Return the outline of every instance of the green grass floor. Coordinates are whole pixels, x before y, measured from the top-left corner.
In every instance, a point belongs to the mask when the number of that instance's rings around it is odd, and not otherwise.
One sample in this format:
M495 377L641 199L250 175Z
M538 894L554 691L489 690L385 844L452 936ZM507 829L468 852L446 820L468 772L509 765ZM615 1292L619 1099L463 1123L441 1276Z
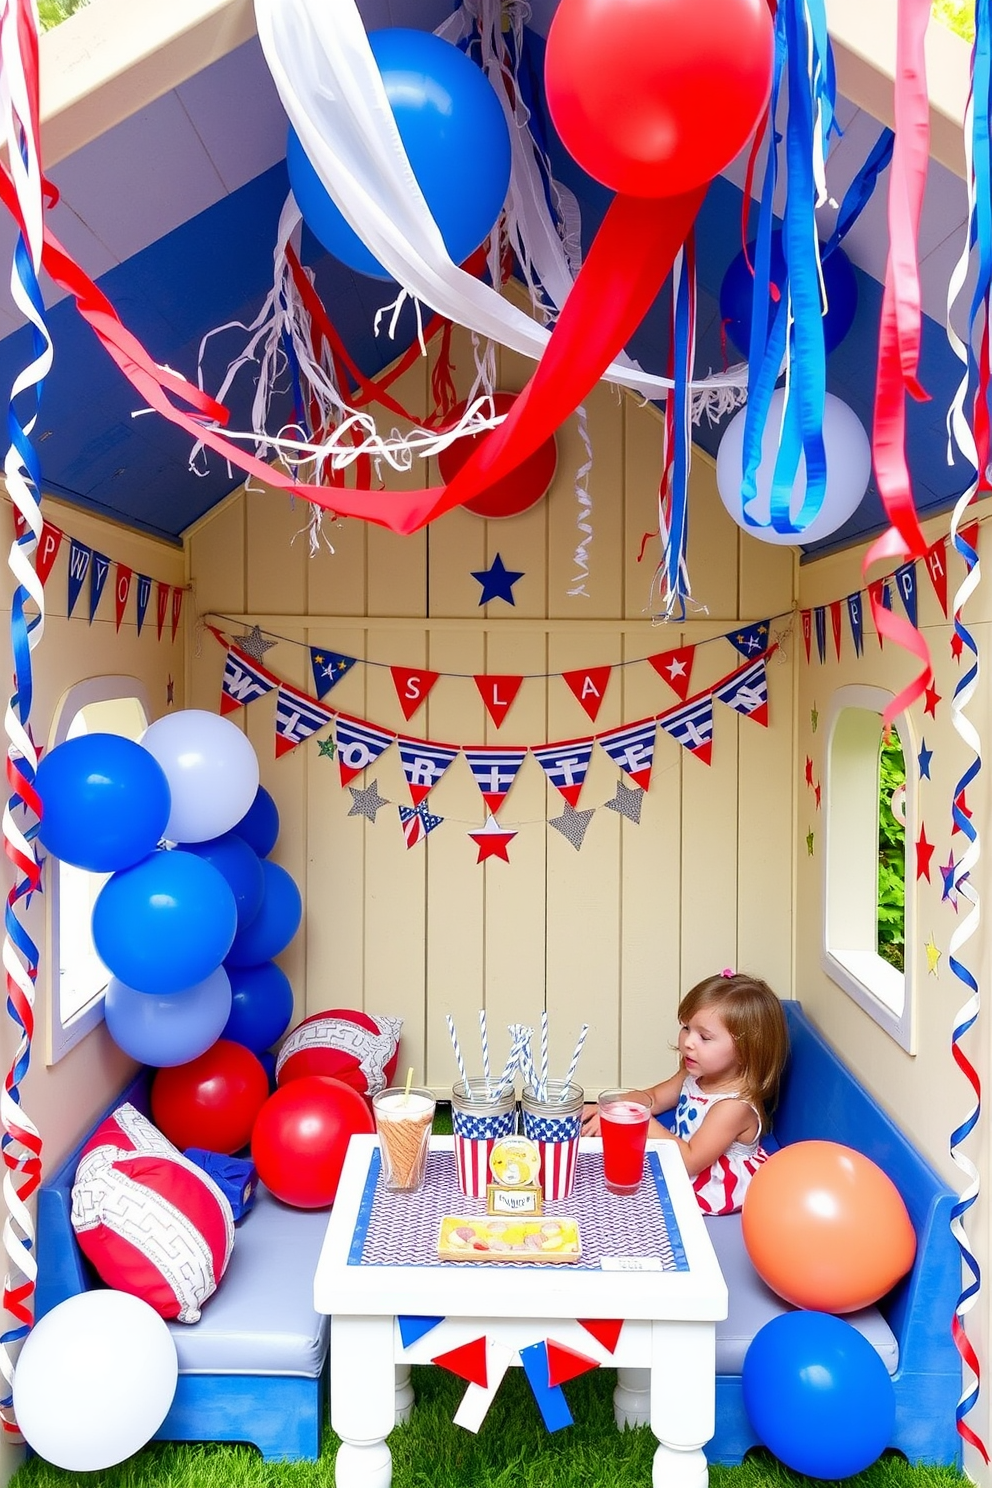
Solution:
M575 1425L550 1435L544 1430L521 1369L510 1370L478 1436L454 1426L452 1419L465 1386L463 1381L437 1368L421 1367L413 1369L417 1406L409 1424L396 1428L389 1438L394 1464L394 1488L650 1488L655 1439L647 1428L618 1433L612 1415L613 1371L601 1370L570 1382L565 1388ZM251 1447L155 1443L117 1467L98 1473L76 1473L56 1469L36 1458L29 1461L15 1475L12 1488L66 1488L99 1484L103 1488L331 1488L337 1440L328 1431L319 1462L269 1464ZM860 1488L959 1488L966 1480L953 1469L912 1467L894 1453L848 1482ZM711 1468L710 1488L800 1488L814 1481L790 1472L765 1452L757 1452L738 1468Z

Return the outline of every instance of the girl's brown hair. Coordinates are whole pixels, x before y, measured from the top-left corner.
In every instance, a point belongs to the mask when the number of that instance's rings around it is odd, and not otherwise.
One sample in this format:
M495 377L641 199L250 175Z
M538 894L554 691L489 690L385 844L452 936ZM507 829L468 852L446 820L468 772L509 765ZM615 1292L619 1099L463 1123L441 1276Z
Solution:
M780 1000L763 980L744 973L712 975L697 984L683 998L678 1009L679 1023L687 1023L699 1010L711 1008L718 1013L735 1043L741 1076L739 1093L756 1107L764 1133L770 1124L768 1118L776 1103L780 1079L788 1054L788 1036L786 1020Z

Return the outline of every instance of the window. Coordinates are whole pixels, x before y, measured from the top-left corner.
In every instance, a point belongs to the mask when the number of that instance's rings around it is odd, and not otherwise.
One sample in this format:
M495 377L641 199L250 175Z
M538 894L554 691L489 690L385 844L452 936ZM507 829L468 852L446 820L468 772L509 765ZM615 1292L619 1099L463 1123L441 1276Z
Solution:
M103 993L110 975L98 956L92 940L91 917L96 898L109 875L94 873L59 862L45 887L50 896L50 928L51 1006L49 1063L56 1063L87 1033L103 1019ZM138 740L148 725L150 708L145 688L135 677L108 676L88 679L74 686L65 694L59 706L49 748L86 733L114 733Z
M912 791L905 788L904 753L915 752L909 717L903 714L887 740L882 735L882 714L893 695L875 687L846 687L833 695L828 726L825 800L826 840L824 857L823 968L831 978L906 1050L913 1053L912 954L903 965L901 946L912 947L912 895L905 895L905 842L915 839L915 804Z

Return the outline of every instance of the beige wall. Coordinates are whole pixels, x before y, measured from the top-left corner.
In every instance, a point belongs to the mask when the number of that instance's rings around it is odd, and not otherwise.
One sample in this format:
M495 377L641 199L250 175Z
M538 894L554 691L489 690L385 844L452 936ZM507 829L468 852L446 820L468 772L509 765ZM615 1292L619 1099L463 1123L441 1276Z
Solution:
M766 730L717 703L712 767L705 767L662 732L640 827L598 810L580 853L546 823L562 806L534 760L526 761L500 818L519 831L506 862L478 866L467 832L482 825L485 810L464 760L455 762L429 799L446 821L422 846L407 851L393 805L373 825L348 815L352 798L312 740L277 762L273 756L274 696L244 710L265 783L280 807L282 830L275 852L305 891L306 925L282 961L294 984L299 1016L330 1006L359 1006L404 1017L403 1061L442 1091L456 1074L443 1015L450 1011L467 1043L483 1005L501 1050L505 1023L550 1014L553 1063L563 1071L581 1022L593 1027L581 1069L586 1087L659 1077L669 1069L678 994L712 969L738 963L766 976L784 996L792 992L792 649L770 666L771 727ZM405 726L388 669L357 665L327 699L344 712L440 741L536 744L591 733L589 721L560 679L526 681L499 733L490 724L470 676L482 672L542 673L631 659L722 634L738 620L790 611L794 556L744 541L718 502L711 463L699 456L693 477L690 565L696 606L683 626L652 626L645 613L656 542L637 564L642 534L657 528L656 493L662 432L657 414L603 385L588 401L594 536L587 597L569 597L577 538L574 472L584 456L574 420L561 431L559 475L548 499L520 518L490 523L458 510L408 539L354 521L324 528L336 551L307 552L304 510L271 491L234 495L191 532L189 552L198 615L226 614L231 632L256 623L284 639L264 659L278 677L313 692L307 646L327 646L372 661L467 675L441 678L426 704ZM646 664L615 671L596 728L631 722L676 703L666 686ZM191 705L217 707L225 651L206 633L189 660ZM524 571L513 610L499 601L481 610L472 571L485 568L498 550L508 567ZM696 652L694 691L730 672L740 658L721 638ZM579 806L600 806L614 795L618 771L597 751ZM409 801L394 749L369 774L392 803ZM413 409L425 403L426 372L417 366L398 394ZM521 387L527 367L504 353L500 386ZM459 375L472 365L466 342L455 343Z
M93 624L88 624L88 579L71 619L66 618L68 536L74 537L138 571L177 586L186 582L183 551L129 532L73 508L45 500L45 518L67 534L46 587L46 629L35 657L32 726L37 743L46 745L60 698L71 685L90 676L113 674L137 677L146 685L156 717L166 710L167 682L171 674L179 707L185 686L182 635L173 645L168 624L159 643L156 637L154 597L140 637L136 633L133 586L128 613L119 633L115 630L112 569ZM36 1001L37 1031L29 1074L22 1087L22 1106L39 1127L44 1144L43 1161L48 1170L57 1164L127 1078L134 1066L108 1038L102 1024L53 1067L46 1064L52 959L47 911L48 899L36 896L24 919L42 954ZM11 580L5 564L0 584L5 677L11 674L9 635ZM5 1017L0 1034L0 1055L5 1073L15 1050L13 1025ZM5 1442L0 1443L0 1481L4 1481L19 1461L18 1451ZM5 529L11 531L9 503L5 503Z

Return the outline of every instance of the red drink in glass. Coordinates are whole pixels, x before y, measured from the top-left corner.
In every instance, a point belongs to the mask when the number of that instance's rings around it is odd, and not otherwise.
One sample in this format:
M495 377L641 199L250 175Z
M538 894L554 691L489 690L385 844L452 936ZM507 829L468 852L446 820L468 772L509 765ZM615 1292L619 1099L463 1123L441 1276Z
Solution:
M599 1098L600 1131L603 1145L604 1177L607 1188L616 1194L632 1194L638 1189L642 1177L650 1109L636 1093L620 1090L602 1092Z

